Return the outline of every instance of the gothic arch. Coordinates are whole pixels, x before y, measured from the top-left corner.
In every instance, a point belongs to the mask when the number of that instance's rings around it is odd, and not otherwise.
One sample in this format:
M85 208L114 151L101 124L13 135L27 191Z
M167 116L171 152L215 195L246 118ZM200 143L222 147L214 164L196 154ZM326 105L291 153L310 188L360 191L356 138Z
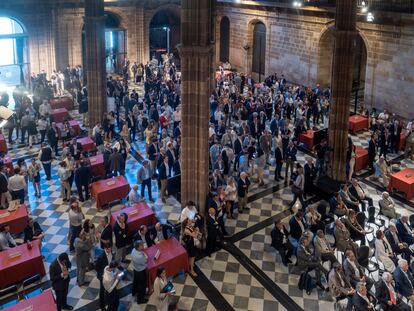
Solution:
M220 52L219 54L221 63L222 62L227 62L229 61L230 41L230 21L228 17L224 15L221 19L220 24Z

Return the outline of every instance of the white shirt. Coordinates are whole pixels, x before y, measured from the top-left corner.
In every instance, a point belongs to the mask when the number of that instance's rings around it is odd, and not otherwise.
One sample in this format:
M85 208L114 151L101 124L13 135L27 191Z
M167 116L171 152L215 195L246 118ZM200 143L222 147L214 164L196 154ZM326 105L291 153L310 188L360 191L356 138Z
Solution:
M117 279L114 272L117 270L112 271L108 271L109 267L108 265L106 268L105 266L103 277L103 285L105 289L108 293L110 293L115 289L119 282L119 281L118 277Z
M192 220L194 219L196 214L197 214L197 210L195 208L191 208L187 206L182 210L180 218L181 223L182 222L186 219L188 218L188 219Z

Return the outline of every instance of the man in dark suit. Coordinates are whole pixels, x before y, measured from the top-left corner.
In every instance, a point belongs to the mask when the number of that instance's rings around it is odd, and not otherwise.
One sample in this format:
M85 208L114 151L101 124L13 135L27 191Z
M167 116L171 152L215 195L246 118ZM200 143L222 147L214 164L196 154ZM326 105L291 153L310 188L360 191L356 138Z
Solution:
M289 141L288 147L286 148L285 155L285 160L286 164L285 169L285 184L288 184L288 173L290 167L290 175L292 178L294 164L296 160L296 158L297 150L292 141Z
M353 310L358 311L369 311L374 310L375 305L374 304L371 300L372 298L368 296L367 291L367 289L364 283L358 283L355 294L353 295L352 302L353 306Z
M155 245L154 237L146 225L141 225L138 231L135 235L134 237L134 241L137 240L142 240L145 244L145 248L151 247L151 246Z
M289 221L290 233L290 234L292 237L298 241L301 237L305 230L305 225L303 221L303 216L304 216L302 211L298 211L294 216L293 215Z
M368 159L369 157L368 164L370 169L374 169L373 165L375 160L376 154L376 138L374 134L372 134L369 142L368 149Z
M409 250L408 245L401 240L396 227L394 223L389 222L389 228L384 232L386 237L388 241L391 246L392 250L396 255L401 254L403 259L407 260L407 261L410 266L410 262L412 253L410 249Z
M206 216L207 226L207 235L206 248L206 252L209 257L211 257L211 253L215 250L217 242L217 238L220 232L219 225L216 215L216 210L212 207L210 207L208 211L209 214L207 218Z
M281 171L283 163L283 153L282 149L280 145L278 145L275 149L275 162L276 166L275 171L275 176L274 178L276 181L283 180L283 178L281 175Z
M275 226L271 232L271 246L275 248L279 253L282 259L282 263L286 266L290 263L292 263L290 259L293 253L293 246L290 242L288 236L289 238L289 233L282 222L279 220L275 220Z
M71 264L67 253L62 253L52 262L49 268L50 279L52 283L52 287L55 292L56 296L57 309L60 311L63 309L68 310L73 310L73 307L67 304L67 298L69 286L70 278L69 271L71 267Z
M106 244L109 244L111 247L113 243L113 231L112 227L109 223L108 216L103 216L100 220L100 226L102 229L100 237L100 245L102 249L104 249Z
M159 222L157 222L154 227L149 230L150 232L150 236L152 236L154 241L158 242L164 240L168 240L172 235L172 229L170 225L166 224L162 224Z
M159 149L156 137L153 137L151 145L148 148L148 158L150 162L151 170L151 174L152 176L156 175L156 170L155 172L157 158L159 153Z
M79 200L82 202L89 199L89 187L92 176L91 170L89 166L86 166L86 163L82 160L80 163L80 167L76 169L75 174L75 182L77 189L79 197Z
M349 191L350 195L360 203L361 203L362 211L366 210L365 206L366 206L365 200L366 201L368 202L368 206L373 206L373 200L371 197L367 196L365 192L356 179L352 179L351 184L350 188L349 186Z
M161 165L160 165L158 170L159 174L159 178L161 185L160 191L163 204L164 203L166 203L166 199L168 196L166 192L167 191L168 183L169 172L168 157L165 157L164 160Z
M414 279L410 271L409 272L409 267L407 261L403 259L399 259L401 260L398 260L398 267L394 270L393 274L396 286L396 291L400 294L413 302L414 300Z
M414 244L414 239L411 226L409 225L408 220L408 216L402 216L397 220L396 225L399 235L402 241L410 245Z
M304 166L304 195L311 194L313 191L313 182L317 174L317 171L312 159L313 158L309 158L308 157L307 162Z
M110 244L108 243L103 243L104 245L104 252L98 257L96 261L95 268L97 275L97 277L100 283L99 300L101 310L105 310L104 292L104 288L102 283L104 270L106 266L108 266L114 257L114 255L112 252L112 248Z
M388 272L384 272L381 279L375 284L375 296L383 311L409 311L412 309L404 302L403 302L395 290L393 283L392 275Z
M349 249L349 250L346 251L346 258L343 262L343 268L345 275L348 279L353 288L356 288L357 284L361 282L365 283L368 290L370 290L374 283L374 281L366 275L365 275L363 267L360 265L356 259L355 255L353 251Z
M47 137L50 145L53 150L54 148L55 154L55 156L59 156L58 151L58 131L56 127L56 124L53 122L47 133Z
M7 208L7 205L8 203L11 199L11 195L9 194L8 187L7 167L3 164L0 168L0 191L1 201L0 208Z

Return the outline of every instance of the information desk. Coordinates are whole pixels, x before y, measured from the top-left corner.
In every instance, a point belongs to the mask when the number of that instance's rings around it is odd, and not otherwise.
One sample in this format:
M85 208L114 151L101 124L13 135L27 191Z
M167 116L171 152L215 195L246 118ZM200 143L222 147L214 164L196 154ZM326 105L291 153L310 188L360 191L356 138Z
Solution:
M148 282L149 288L152 288L156 277L156 272L158 267L164 267L166 270L167 277L172 277L182 272L187 272L189 264L187 251L185 249L178 240L173 237L168 240L164 240L159 243L148 248L144 250L148 257L147 271L148 275ZM160 256L155 261L154 257L158 250L160 250Z
M0 252L0 288L4 288L12 284L20 282L29 277L39 273L42 278L46 274L44 265L40 251L39 245L40 241L38 240L31 241L32 247L29 251L26 243L4 251Z
M349 117L349 128L350 132L355 133L361 131L365 129L368 129L369 125L369 122L367 117L364 117L360 115L354 115Z
M45 291L31 298L21 301L15 305L9 307L3 310L12 311L39 311L56 311L57 309L56 303L51 289Z
M65 108L59 108L57 109L52 109L50 113L51 119L52 117L53 122L57 123L61 123L65 120L69 118L69 114L67 109Z
M13 234L18 234L23 232L26 227L28 223L28 215L26 206L22 203L19 208L17 210L10 212L6 209L4 210L0 210L0 226L7 224L10 226L10 232Z
M129 182L122 176L118 176L116 177L98 181L91 184L91 196L96 199L96 204L98 211L105 205L117 200L123 199L123 198L127 197L130 190Z
M129 207L111 213L111 219L110 223L113 225L116 221L117 217L122 213L126 213L128 216L127 224L128 222L128 231L130 236L134 235L138 230L141 225L154 225L157 221L155 214L151 208L144 202L141 202Z
M413 197L414 193L414 169L406 168L396 173L392 174L390 180L389 185L389 189L390 193L393 189L395 189L402 192L406 194L406 199L409 200Z

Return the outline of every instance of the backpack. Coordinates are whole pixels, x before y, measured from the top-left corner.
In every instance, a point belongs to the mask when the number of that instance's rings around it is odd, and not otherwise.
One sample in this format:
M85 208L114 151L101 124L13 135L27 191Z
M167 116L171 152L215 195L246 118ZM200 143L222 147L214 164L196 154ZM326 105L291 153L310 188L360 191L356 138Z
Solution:
M298 286L300 290L304 290L308 293L309 293L313 290L312 289L316 287L316 283L314 282L312 278L307 271L301 273L300 278L298 284Z

